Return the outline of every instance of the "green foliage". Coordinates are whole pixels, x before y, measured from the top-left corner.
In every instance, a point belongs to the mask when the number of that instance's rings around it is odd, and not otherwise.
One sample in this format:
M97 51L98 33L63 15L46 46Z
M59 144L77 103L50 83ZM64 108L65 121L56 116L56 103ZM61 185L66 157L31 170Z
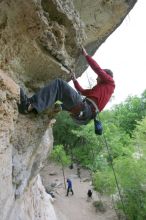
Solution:
M65 148L67 151L71 149L69 148L72 148L77 140L75 139L77 139L75 135L73 135L72 130L76 130L80 129L80 126L76 125L73 121L72 119L67 112L60 112L57 116L56 120L57 120L54 126L53 130L55 143L54 143L55 145L62 144Z
M88 168L90 164L93 170L95 168L94 166L96 162L96 158L102 147L101 142L101 140L96 137L98 136L95 135L93 130L94 128L93 122L90 123L90 124L81 127L80 130L72 130L72 133L77 137L79 141L76 144L76 145L73 150L74 157L78 159L84 166L88 166Z
M106 169L101 171L97 170L93 175L93 184L96 190L97 191L101 193L102 194L109 194L109 195L115 192L115 181L112 171L110 167L106 167Z
M71 161L69 156L67 156L65 151L63 147L63 145L58 145L56 146L55 147L55 148L52 152L50 158L51 156L52 161L53 160L62 166L62 172L64 180L64 185L66 190L66 185L65 176L64 167L72 163L71 162Z
M126 212L126 214L130 220L142 220L146 218L146 174L145 176L146 159L145 161L146 155L145 149L146 143L146 132L145 134L146 126L146 118L139 122L135 129L133 133L133 139L127 139L125 147L129 149L129 153L124 154L120 152L123 147L124 143L120 137L119 141L121 145L119 150L116 147L116 156L112 157L115 171L120 189ZM94 175L93 182L95 186L96 190L102 193L112 194L117 193L117 188L115 184L115 180L114 180L112 171L109 167L109 169L105 169L101 171L98 170ZM110 135L108 137L108 143L112 144L110 148L112 155L115 155L115 149L114 145L118 143L111 142ZM120 200L117 200L117 208L124 210ZM140 154L135 158L134 150L136 150L135 152ZM112 139L116 140L113 134ZM112 127L112 133L114 128ZM110 134L109 130L107 134ZM132 145L133 142L135 146ZM139 146L137 149L137 145ZM124 152L124 150L121 151Z
M111 163L113 164L126 211L127 218L130 220L141 220L146 219L146 177L145 173L146 161L146 96L146 92L145 90L141 97L130 97L122 104L115 106L115 108L110 111L105 111L99 115L103 124L104 136L106 140L102 137L94 135L94 126L92 122L85 126L79 126L75 124L68 114L64 113L59 114L57 118L57 122L54 128L54 132L55 144L64 146L66 151L75 162L79 162L84 166L88 167L93 173L93 183L96 190L102 194L106 193L109 194L117 194L117 188L114 175L112 170ZM117 207L122 210L123 207L118 197L117 202ZM58 151L57 155L61 155L60 151ZM108 146L107 150L106 142L107 142Z
M66 153L63 148L63 145L56 145L51 154L51 159L53 160L59 164L60 164L64 167L70 164L71 163L70 159L71 158L67 156Z
M126 211L126 213L130 220L137 219L135 220L139 219L140 220L145 219L146 215L146 177L145 173L146 161L142 159L140 160L136 160L133 158L117 158L115 162L115 168L117 175L119 184L122 192L122 196L124 203ZM123 208L120 203L118 203L118 207L122 209Z
M133 130L134 130L137 124L137 121L142 119L145 115L146 117L146 91L144 91L140 98L136 96L132 97L129 96L125 102L120 104L116 106L115 107L114 111L116 122L117 123L118 123L121 128L129 134L131 135Z
M104 135L108 144L109 149L113 159L117 157L122 156L131 155L132 151L133 151L133 147L131 146L130 145L131 140L128 134L122 129L118 126L115 120L113 112L107 111L103 113L102 114L102 120L104 127ZM108 159L109 155L106 147L104 147L105 151L104 155L105 157L105 154ZM103 142L104 146L105 146L105 141L104 144Z
M80 162L83 166L89 167L90 169L95 170L95 166L97 166L96 158L98 153L101 149L102 147L102 143L100 139L95 135L93 121L87 125L85 126L77 126L66 112L58 115L56 124L54 128L54 134L55 144L62 144L65 148L66 152L71 155L72 160L76 162Z
M115 109L117 110L107 111L102 114L102 119L104 126L104 133L106 137L109 149L112 156L112 160L117 178L125 208L126 212L126 216L131 220L141 220L146 219L146 177L145 173L146 161L146 152L145 148L146 144L146 117L144 117L146 112L145 104L146 102L146 92L142 95L142 99L136 97L128 99L125 104L120 105ZM117 193L117 188L113 177L113 173L110 166L111 159L107 152L106 148L103 152L103 157L107 159L109 168L103 167L105 168L94 173L93 183L96 189L101 193L108 193L106 194ZM117 203L117 207L124 211L120 200L118 198ZM131 139L130 137L134 137Z
M138 124L135 130L134 131L132 137L133 135L133 143L135 146L135 150L140 154L146 153L146 116L142 121L138 122Z

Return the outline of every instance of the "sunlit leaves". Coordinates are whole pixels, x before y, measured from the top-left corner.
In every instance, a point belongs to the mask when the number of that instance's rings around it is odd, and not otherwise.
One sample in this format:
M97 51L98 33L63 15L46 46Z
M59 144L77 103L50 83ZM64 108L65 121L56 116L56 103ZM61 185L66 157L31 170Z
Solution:
M51 154L51 159L52 159L57 162L57 163L63 165L61 166L66 166L70 164L71 163L70 161L70 157L66 155L66 151L65 153L64 149L62 145L56 145Z

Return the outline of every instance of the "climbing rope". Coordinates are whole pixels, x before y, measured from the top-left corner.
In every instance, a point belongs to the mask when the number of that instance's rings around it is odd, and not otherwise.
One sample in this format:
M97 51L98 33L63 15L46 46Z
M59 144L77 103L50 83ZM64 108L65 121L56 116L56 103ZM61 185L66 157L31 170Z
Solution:
M115 170L113 164L113 158L111 153L110 150L109 146L106 139L105 135L103 133L102 137L103 135L102 139L105 144L110 160L110 163L114 176L116 184L116 185L119 195L123 210L123 211L125 215L126 218L127 216L126 215L126 211L124 203L121 192L118 181Z
M110 163L113 173L115 179L116 185L120 199L122 206L125 217L127 218L126 211L124 203L121 192L118 181L115 170L113 164L113 159L112 155L110 151L110 149L105 136L103 133L101 137L102 139L102 140L105 145L110 159ZM90 87L91 89L91 82L90 84L88 73L86 69L86 73L88 81ZM100 121L101 121L100 118L99 114L97 115Z

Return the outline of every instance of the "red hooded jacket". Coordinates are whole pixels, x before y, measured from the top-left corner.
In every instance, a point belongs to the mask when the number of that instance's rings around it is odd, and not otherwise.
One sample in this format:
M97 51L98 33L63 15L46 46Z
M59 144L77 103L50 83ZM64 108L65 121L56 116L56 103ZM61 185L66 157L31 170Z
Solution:
M83 89L80 85L77 80L74 80L74 85L77 90L78 91L84 96L91 99L97 104L99 111L102 111L106 104L107 104L113 93L115 88L115 83L112 77L109 75L102 69L100 67L93 58L92 58L88 55L87 54L86 59L87 61L90 66L99 77L100 77L101 81L101 82L96 85L91 89Z

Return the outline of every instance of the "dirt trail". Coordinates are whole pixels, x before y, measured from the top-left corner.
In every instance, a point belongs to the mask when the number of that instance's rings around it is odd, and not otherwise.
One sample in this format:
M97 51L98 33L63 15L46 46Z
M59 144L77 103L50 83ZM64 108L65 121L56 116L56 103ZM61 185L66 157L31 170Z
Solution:
M66 195L66 191L64 186L64 182L62 174L62 171L60 167L54 164L50 164L47 168L46 166L41 173L43 182L45 186L48 186L48 184L53 183L57 183L57 185L59 185L54 188L55 194L54 192L55 197L54 206L56 214L58 218L58 220L117 220L116 214L113 208L109 199L110 198L103 197L102 200L106 206L106 210L104 213L100 212L96 212L95 208L93 205L93 201L98 200L100 199L95 191L93 191L93 197L92 201L87 201L87 191L92 188L91 183L91 182L86 180L90 180L90 178L89 173L85 170L81 170L81 177L80 179L77 175L77 170L75 165L73 169L66 168L65 170L65 174L66 178L70 178L72 180L73 186L74 195L72 197L71 193L67 198ZM54 175L49 175L51 174L56 174Z

